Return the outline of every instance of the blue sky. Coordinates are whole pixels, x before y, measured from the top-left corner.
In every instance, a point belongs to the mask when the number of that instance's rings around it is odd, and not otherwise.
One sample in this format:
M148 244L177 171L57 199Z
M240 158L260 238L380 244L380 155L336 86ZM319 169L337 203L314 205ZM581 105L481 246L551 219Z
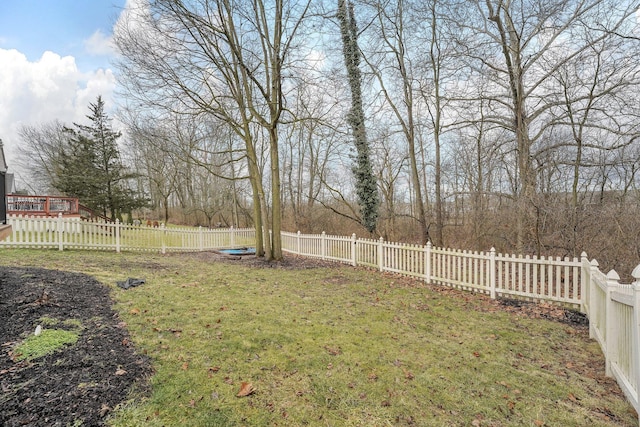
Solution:
M19 129L23 126L36 126L58 120L64 123L81 122L88 113L89 103L94 102L98 95L102 95L108 107L112 102L116 83L111 61L114 57L111 40L113 26L127 4L127 0L0 0L0 138L3 142L9 170L16 173L16 182L20 182L20 172L16 170L17 149L20 144Z
M125 4L125 0L1 0L0 5L0 49L15 49L25 54L28 60L37 61L45 51L51 51L63 56L74 56L81 71L89 71L93 68L109 66L109 55L102 51L91 51L86 42L99 33L105 38L110 36L113 25Z

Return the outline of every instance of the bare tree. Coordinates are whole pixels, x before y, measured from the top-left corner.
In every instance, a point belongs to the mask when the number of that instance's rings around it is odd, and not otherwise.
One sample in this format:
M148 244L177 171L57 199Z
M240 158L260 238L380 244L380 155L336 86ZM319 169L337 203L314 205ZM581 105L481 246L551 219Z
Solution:
M64 131L64 126L59 120L47 123L29 126L24 124L19 130L19 135L22 142L19 148L19 164L28 174L29 191L48 194L55 190L54 183L61 166L61 156L68 142L68 137Z
M562 67L580 60L583 54L602 41L616 36L616 31L622 31L629 19L633 18L638 5L602 0L575 1L557 0L542 2L532 2L524 0L487 0L467 2L475 7L474 14L469 13L463 20L466 32L474 34L473 42L460 45L473 73L478 73L490 77L496 94L491 97L493 112L485 118L511 131L514 135L517 172L517 185L516 246L521 252L532 234L535 214L532 210L537 191L536 165L535 158L537 145L555 120L551 112L556 105L554 98L550 93L552 86L548 84ZM575 36L586 32L591 36L587 38Z
M375 77L387 105L392 112L399 125L407 144L412 184L414 195L413 199L420 231L420 240L424 245L429 239L429 226L426 214L422 187L420 182L417 149L416 127L417 115L415 109L414 96L416 92L416 81L413 63L415 59L416 52L411 52L413 46L409 44L405 30L406 21L411 20L404 9L408 2L404 0L400 0L394 3L376 1L373 5L375 16L372 26L376 34L372 36L368 50L363 56L371 72ZM413 27L414 35L417 29ZM437 244L442 245L440 240Z
M127 86L127 94L140 100L143 104L158 106L177 112L192 114L209 114L227 124L244 141L249 173L253 189L255 226L258 233L257 254L278 260L282 258L280 237L281 209L278 131L284 109L283 84L287 56L294 46L293 42L308 10L309 4L278 0L272 5L259 0L234 1L226 0L217 2L205 0L181 1L157 0L151 2L148 10L142 10L117 27L115 41L123 57L119 66ZM261 126L268 135L269 147L271 198L271 210L267 202L255 144L256 133L253 124Z

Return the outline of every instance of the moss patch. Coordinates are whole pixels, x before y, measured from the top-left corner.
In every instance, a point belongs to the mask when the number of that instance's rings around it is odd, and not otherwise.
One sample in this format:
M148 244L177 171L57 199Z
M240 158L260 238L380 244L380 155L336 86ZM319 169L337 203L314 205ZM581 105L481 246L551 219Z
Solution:
M14 351L14 356L16 360L33 360L55 352L68 345L72 345L76 343L80 334L75 331L62 330L58 329L43 329L41 335L31 335L18 345Z

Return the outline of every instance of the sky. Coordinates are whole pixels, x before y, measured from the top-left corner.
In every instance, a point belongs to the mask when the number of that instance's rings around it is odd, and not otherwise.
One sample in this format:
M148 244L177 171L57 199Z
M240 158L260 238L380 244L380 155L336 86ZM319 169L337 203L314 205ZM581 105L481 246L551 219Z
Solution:
M99 94L104 98L108 112L113 99L116 83L111 62L115 57L111 42L113 27L128 0L0 0L0 138L3 142L9 172L15 173L17 188L25 188L24 176L16 166L17 148L21 142L18 133L21 126L36 126L56 120L66 124L87 122L85 117L89 112L89 104L95 101Z

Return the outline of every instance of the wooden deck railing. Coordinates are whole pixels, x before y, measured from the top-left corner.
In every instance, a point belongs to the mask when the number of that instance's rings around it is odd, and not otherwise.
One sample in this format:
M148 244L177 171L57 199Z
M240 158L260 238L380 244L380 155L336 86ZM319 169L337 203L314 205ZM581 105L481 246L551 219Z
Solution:
M58 196L37 196L27 195L7 194L7 215L11 215L56 217L60 214L67 217L72 216L76 216L86 220L102 220L106 222L112 221L108 217L104 216L81 204L77 198Z
M37 196L25 195L7 194L7 214L18 215L58 216L58 214L69 215L79 214L78 209L79 204L76 198L52 196Z

